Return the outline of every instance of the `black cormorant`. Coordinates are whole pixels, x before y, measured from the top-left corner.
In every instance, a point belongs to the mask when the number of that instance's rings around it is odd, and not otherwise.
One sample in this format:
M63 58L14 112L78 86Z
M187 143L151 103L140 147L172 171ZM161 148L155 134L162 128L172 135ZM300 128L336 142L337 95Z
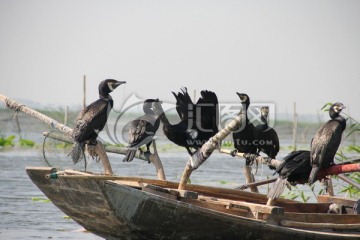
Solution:
M338 102L333 104L330 108L329 113L331 120L330 120L320 127L312 140L311 145L311 151L310 156L312 169L311 173L309 177L309 185L313 184L317 179L317 175L320 168L324 168L328 167L334 163L334 157L341 142L342 134L346 127L346 119L340 115L341 111L346 107L341 103Z
M295 186L298 183L306 183L312 168L311 169L310 162L310 151L302 150L297 150L299 151L294 151L290 153L284 158L282 163L276 168L276 172L280 175L269 191L268 198L274 199L279 197L283 192L287 182Z
M255 128L253 124L249 121L247 111L250 104L250 99L248 95L243 93L237 93L239 92L235 93L239 96L242 106L242 110L241 111L245 113L245 121L241 126L241 127L234 130L233 132L233 136L234 146L237 151L243 153L247 153L256 154L257 152L257 148L254 135L255 133Z
M277 134L275 130L272 128L268 126L268 120L269 107L265 106L261 108L261 122L260 124L256 126L255 135L255 139L259 153L260 151L271 157L269 158L275 159L279 151L279 139Z
M132 161L137 151L141 146L146 144L147 152L150 152L150 146L156 133L158 129L160 124L160 120L158 116L154 111L154 104L162 104L158 99L148 99L144 101L143 107L144 115L130 122L130 128L128 134L129 138L128 143L129 143L125 158L122 160L128 162Z
M170 123L165 114L161 108L157 108L158 115L160 113L160 119L163 124L163 130L168 139L178 145L185 147L190 155L194 155L190 148L198 149L211 137L215 135L218 131L218 102L216 94L210 91L201 91L201 97L195 105L193 103L185 88L177 94L173 93L176 99L176 109L180 118L180 122L176 124L170 124Z
M127 83L124 81L119 81L112 79L106 79L99 84L99 99L89 105L80 112L77 118L75 126L72 133L72 137L74 141L74 145L72 150L70 154L75 164L79 161L81 155L84 151L85 143L95 145L98 134L104 127L107 121L108 115L113 106L113 101L109 93L110 93L115 89L122 84Z

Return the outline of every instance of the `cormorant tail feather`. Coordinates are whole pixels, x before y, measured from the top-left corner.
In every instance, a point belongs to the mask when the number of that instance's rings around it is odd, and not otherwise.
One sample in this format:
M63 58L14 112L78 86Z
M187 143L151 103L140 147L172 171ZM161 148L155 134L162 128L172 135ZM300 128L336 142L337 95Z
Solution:
M128 150L127 150L125 158L124 157L123 162L131 162L135 156L136 154L137 149L135 148L128 148Z
M69 155L71 155L72 161L73 159L74 164L76 164L82 156L84 152L85 143L84 145L84 143L80 143L75 141L73 145L72 149Z
M317 175L320 169L320 167L318 166L313 166L310 174L309 177L308 181L310 185L314 184L315 183L317 179Z

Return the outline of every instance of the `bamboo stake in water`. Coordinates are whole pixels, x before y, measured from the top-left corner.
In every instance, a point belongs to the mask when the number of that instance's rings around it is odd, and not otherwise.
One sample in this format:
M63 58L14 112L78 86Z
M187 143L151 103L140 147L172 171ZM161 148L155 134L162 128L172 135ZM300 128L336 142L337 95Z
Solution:
M83 78L83 109L86 108L86 75L84 75Z

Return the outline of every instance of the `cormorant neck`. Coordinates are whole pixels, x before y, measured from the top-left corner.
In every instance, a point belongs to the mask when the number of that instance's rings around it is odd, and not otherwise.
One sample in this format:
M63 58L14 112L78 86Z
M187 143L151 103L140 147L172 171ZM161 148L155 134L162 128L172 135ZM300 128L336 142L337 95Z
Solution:
M166 116L164 112L159 116L161 123L162 121L163 125L170 125L169 121Z
M113 100L112 99L111 95L107 93L108 94L105 94L99 93L99 98L105 100L111 100L109 99Z
M249 105L246 103L242 103L242 111L245 115L246 124L248 124L249 121L248 116L247 110Z
M266 125L267 127L268 123L267 120L267 116L263 115L261 115L261 124Z
M339 122L341 126L343 131L346 129L346 120L343 116L339 115L333 118L332 119Z

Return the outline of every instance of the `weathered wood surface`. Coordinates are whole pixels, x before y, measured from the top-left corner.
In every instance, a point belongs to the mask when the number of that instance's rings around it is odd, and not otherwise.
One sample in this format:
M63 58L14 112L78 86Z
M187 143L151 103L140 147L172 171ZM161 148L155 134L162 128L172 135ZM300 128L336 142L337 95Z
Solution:
M334 203L345 206L350 207L352 208L356 202L357 200L352 198L348 198L340 197L325 195L318 195L317 197L317 201L320 203Z
M356 232L334 232L328 229L330 232L306 230L284 227L274 224L282 220L295 221L289 218L281 218L287 215L286 209L290 204L299 204L294 201L282 201L283 207L272 207L261 205L256 202L262 199L266 201L266 196L260 194L230 189L213 188L188 184L186 186L199 194L199 199L189 198L183 198L173 195L170 190L165 188L177 188L178 183L158 180L138 178L139 182L137 188L119 184L123 181L135 184L135 178L126 177L106 176L74 171L64 171L69 176L57 179L48 179L44 176L50 173L50 168L27 168L27 173L31 179L55 205L86 229L107 239L229 239L287 240L296 237L297 240L314 239L359 239L360 234ZM219 198L219 194L229 196L235 199ZM147 190L143 191L139 186L141 182ZM306 208L307 204L303 204L300 209ZM148 187L150 182L156 187ZM265 220L273 217L272 221ZM326 206L326 204L313 204ZM341 215L336 216L341 220ZM329 214L323 214L324 218ZM340 220L337 224L343 224ZM249 201L241 200L245 198ZM352 215L356 218L360 216ZM329 221L324 223L333 223Z
M203 144L201 148L197 150L195 154L192 155L184 170L181 178L179 184L179 189L185 189L185 186L193 170L197 169L199 166L209 158L215 149L220 147L221 141L225 139L228 135L238 127L241 127L241 123L244 122L245 114L240 112L238 116L237 116L227 125L205 143Z
M12 99L0 94L0 101L1 101L5 102L6 106L7 107L12 109L16 111L20 111L25 113L39 120L48 124L62 132L69 136L71 136L72 133L72 129L57 121L47 116L16 101Z

